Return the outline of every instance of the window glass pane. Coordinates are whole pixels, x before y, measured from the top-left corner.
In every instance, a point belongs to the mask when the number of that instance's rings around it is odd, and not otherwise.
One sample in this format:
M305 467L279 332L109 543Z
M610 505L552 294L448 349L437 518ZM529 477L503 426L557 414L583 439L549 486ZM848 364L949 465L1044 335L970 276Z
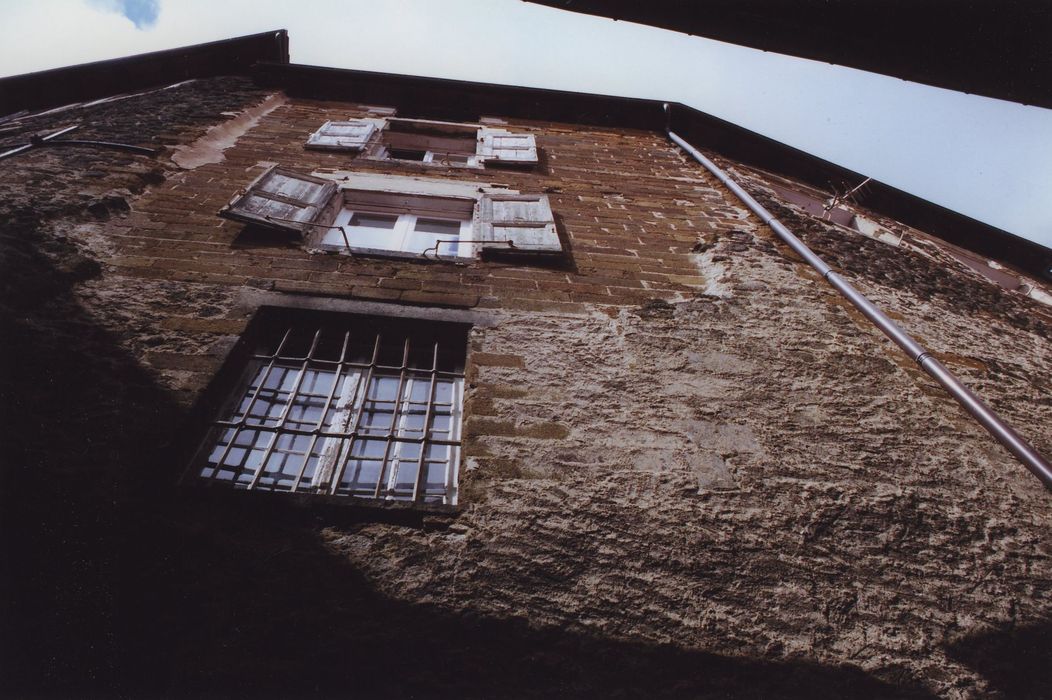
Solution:
M426 404L429 400L429 396L431 388L430 380L426 376L412 381L409 388L409 401L416 403L422 403Z
M398 219L397 215L389 214L378 214L357 212L352 215L349 225L360 227L369 227L381 229L394 229Z
M407 496L411 496L415 483L418 465L414 459L413 461L399 461L397 473L393 489L397 492L401 492Z
M343 225L343 230L337 229L327 230L322 239L322 244L342 246L349 245L356 248L370 248L386 250L398 250L399 244L395 231L399 216L395 214L390 214L359 212L353 212L347 224Z
M395 449L395 456L403 462L410 461L415 462L419 457L420 451L420 447L419 443L411 442L405 442L397 441Z
M387 447L386 440L375 440L366 439L356 441L345 466L340 488L365 495L372 496L381 472L382 460Z
M415 227L415 232L441 234L445 236L450 236L455 237L459 235L461 221L450 220L418 218Z
M392 402L396 399L399 383L399 376L374 376L372 380L368 394L368 400L373 401Z
M403 419L399 431L400 435L407 437L414 438L421 437L423 430L425 418L424 409L415 409L410 412L403 415Z
M450 445L428 445L425 457L429 461L446 462L449 458Z
M438 244L438 253L444 255L457 255L459 248L458 242L461 222L456 220L450 220L418 218L414 229L408 234L405 249L411 252L422 252L429 249L434 249ZM439 246L439 240L443 242Z
M448 404L452 401L453 395L453 383L449 380L440 380L442 379L436 381L435 393L434 400L436 404Z
M450 415L437 414L432 416L431 428L429 438L442 440L449 439L450 423Z
M447 469L447 465L443 463L425 463L426 472L424 491L429 496L440 496L445 493L446 487Z

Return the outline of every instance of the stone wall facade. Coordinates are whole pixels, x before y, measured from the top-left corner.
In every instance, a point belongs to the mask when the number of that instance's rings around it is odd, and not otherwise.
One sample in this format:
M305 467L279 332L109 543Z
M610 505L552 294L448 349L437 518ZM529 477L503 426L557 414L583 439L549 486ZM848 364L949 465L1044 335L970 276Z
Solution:
M22 693L93 691L122 695L303 694L415 697L639 696L702 697L1042 697L1052 688L1046 661L1052 624L1049 494L1023 468L696 163L658 132L515 120L505 128L535 134L542 162L532 170L472 170L360 159L303 149L306 136L327 120L367 115L360 105L292 98L225 77L12 122L0 134L5 144L78 122L81 137L167 147L154 159L112 151L43 148L4 162L0 175L4 218L4 421L12 447L4 511L12 640L6 653ZM261 303L385 314L447 309L472 313L459 504L455 513L434 514L177 484L186 421ZM454 263L309 253L288 238L264 236L215 215L233 194L274 163L305 172L357 171L493 184L548 195L569 253L557 262L482 260ZM908 242L896 247L806 215L772 197L771 174L724 162L793 230L939 356L1046 455L1052 453L1052 313L1033 299L1002 291L892 221L868 214Z

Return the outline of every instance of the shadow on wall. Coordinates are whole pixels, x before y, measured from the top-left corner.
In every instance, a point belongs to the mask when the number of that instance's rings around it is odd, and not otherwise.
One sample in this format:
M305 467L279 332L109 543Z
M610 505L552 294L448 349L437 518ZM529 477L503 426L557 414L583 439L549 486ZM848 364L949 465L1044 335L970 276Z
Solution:
M157 457L161 430L179 415L175 406L109 332L99 328L73 298L72 287L100 272L98 263L78 253L72 245L42 236L40 216L31 208L9 210L0 233L0 422L4 454L0 462L0 521L3 533L0 554L0 592L2 668L5 681L23 673L29 688L91 669L105 678L117 653L111 625L119 605L114 588L122 550L119 504L128 501L134 485L128 472L147 478Z
M990 684L992 688L1003 693L1005 697L1023 699L1052 698L1052 619L1041 623L969 636L949 647L948 655L982 675Z
M466 697L636 696L751 697L926 697L905 678L878 680L856 668L722 656L592 637L557 629L533 629L525 619L497 619L381 597L358 571L323 547L317 533L322 527L353 528L358 524L315 507L295 507L280 498L244 498L230 491L208 499L169 488L172 475L161 472L163 446L183 413L112 335L96 326L74 300L70 289L94 269L72 273L32 250L32 225L9 248L18 264L3 271L8 282L34 284L34 293L6 297L0 320L5 341L0 399L6 407L3 507L3 678L15 695L71 697L87 693L127 697L232 694L257 696Z
M122 572L121 615L116 633L120 644L121 683L116 689L131 696L146 694L196 695L210 691L285 697L313 694L370 697L782 697L928 697L918 689L880 681L855 668L729 657L585 636L558 629L533 629L525 619L497 619L381 597L358 571L320 546L316 530L332 523L314 510L285 508L275 499L247 499L224 510L186 501L182 524L159 528L156 515L123 557L138 564Z

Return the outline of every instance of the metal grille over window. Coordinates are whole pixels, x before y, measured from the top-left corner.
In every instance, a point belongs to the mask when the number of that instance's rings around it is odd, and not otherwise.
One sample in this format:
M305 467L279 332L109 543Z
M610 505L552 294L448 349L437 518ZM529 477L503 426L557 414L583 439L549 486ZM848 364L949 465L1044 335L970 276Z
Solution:
M460 448L466 332L462 325L390 323L357 317L351 324L317 326L298 323L269 328L251 354L242 381L214 426L204 447L200 476L213 482L224 482L238 488L314 493L425 503L455 503Z

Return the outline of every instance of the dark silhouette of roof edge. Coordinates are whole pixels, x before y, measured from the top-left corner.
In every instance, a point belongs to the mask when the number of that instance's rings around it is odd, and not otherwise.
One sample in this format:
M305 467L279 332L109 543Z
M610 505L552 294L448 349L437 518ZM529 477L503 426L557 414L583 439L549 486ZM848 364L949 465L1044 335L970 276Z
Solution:
M1052 33L1052 4L1041 0L792 0L646 0L525 0L531 3L571 12L637 23L776 53L840 65L943 88L1052 109L1052 53L1048 49L1048 38Z
M664 131L666 120L663 101L566 91L293 64L260 63L254 74L259 85L281 89L293 96L398 106L400 115L472 121L486 115ZM916 196L874 179L855 200L862 206L971 251L1014 266L1036 276L1052 279L1052 249ZM751 166L778 173L826 191L859 184L867 176L680 103L670 103L671 128L699 148Z
M166 85L190 79L221 75L248 74L252 66L259 61L289 63L287 30L281 29L218 41L0 78L0 117L26 110L39 110Z

